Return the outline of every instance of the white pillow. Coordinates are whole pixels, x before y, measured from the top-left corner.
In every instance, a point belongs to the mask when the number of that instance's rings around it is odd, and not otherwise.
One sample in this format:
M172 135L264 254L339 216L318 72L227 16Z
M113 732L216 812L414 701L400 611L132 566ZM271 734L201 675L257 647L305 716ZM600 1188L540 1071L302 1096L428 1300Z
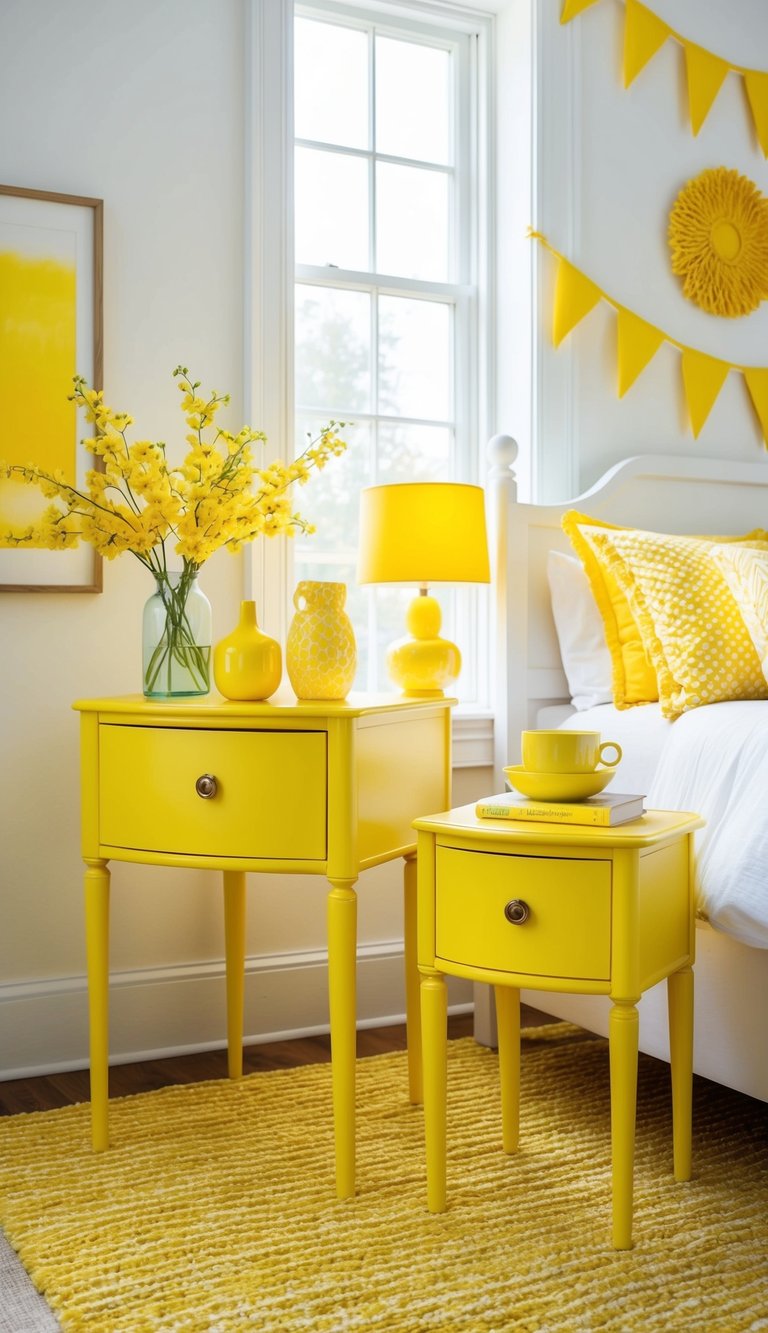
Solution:
M579 711L613 701L611 660L604 633L603 621L589 585L587 577L579 560L558 551L548 553L547 574L550 589L552 610L564 669L574 707Z

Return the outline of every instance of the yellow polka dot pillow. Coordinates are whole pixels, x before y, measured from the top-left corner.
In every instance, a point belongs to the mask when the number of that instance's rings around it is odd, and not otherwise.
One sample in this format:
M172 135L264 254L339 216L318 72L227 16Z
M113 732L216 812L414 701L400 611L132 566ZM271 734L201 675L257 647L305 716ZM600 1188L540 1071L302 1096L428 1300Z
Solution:
M658 700L659 696L655 669L649 659L640 631L626 595L615 576L602 559L594 541L595 535L603 531L618 532L626 530L571 509L562 516L562 526L582 564L603 621L605 636L611 659L613 701L617 708L623 709L634 705Z
M768 550L740 545L716 545L711 552L711 557L724 577L737 604L761 664L763 675L768 681Z
M670 720L697 706L733 699L768 698L768 688L755 647L725 577L710 554L715 546L732 543L719 539L684 537L634 530L602 531L593 535L595 549L624 592L657 676L662 713ZM768 532L752 532L748 539L754 548L768 550Z

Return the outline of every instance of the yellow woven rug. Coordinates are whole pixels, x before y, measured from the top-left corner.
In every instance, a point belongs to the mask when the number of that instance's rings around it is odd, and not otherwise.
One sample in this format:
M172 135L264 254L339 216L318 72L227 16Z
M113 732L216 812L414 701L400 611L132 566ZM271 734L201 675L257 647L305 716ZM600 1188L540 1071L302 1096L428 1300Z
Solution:
M667 1067L641 1056L636 1177L635 1249L617 1254L609 1247L610 1175L607 1044L562 1025L534 1031L523 1044L523 1139L520 1154L508 1158L501 1152L496 1056L467 1039L449 1044L449 1212L435 1218L426 1213L421 1110L408 1104L404 1054L375 1057L359 1062L359 1194L339 1203L333 1191L329 1066L255 1074L238 1083L218 1082L171 1088L111 1103L112 1148L104 1155L90 1153L88 1105L9 1118L0 1125L0 1217L14 1247L66 1330L88 1333L266 1330L284 1333L488 1333L593 1330L701 1330L707 1333L768 1329L768 1152L765 1106L697 1079L695 1097L695 1175L687 1186L673 1182Z

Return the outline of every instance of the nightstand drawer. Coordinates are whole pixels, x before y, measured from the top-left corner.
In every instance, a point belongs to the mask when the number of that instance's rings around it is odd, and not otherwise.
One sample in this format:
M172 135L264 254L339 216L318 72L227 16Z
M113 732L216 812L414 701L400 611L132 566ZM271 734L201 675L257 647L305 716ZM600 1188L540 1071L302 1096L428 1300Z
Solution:
M100 840L103 845L174 854L270 859L324 860L326 856L326 807L327 765L325 732L223 730L125 726L102 724L99 729L99 782ZM197 783L205 774L215 778L215 793L207 798L199 794Z
M607 860L506 855L438 846L436 866L436 958L490 970L557 978L609 980L611 939L611 863ZM513 924L504 913L508 904L520 900L528 907L528 917L520 924Z

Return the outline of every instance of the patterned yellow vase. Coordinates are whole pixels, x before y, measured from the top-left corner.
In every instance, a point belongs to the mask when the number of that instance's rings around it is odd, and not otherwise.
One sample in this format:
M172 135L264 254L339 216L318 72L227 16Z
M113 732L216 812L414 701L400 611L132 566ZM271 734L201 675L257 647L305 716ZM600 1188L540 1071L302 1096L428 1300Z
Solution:
M293 600L297 611L289 630L286 647L286 666L291 685L297 698L309 700L343 700L351 688L356 670L356 646L353 628L345 609L346 587L343 583L303 581L297 585Z
M233 631L216 645L214 651L214 677L217 688L224 697L232 700L257 701L269 698L279 687L282 671L282 657L280 645L258 628L256 617L256 605L254 601L242 601L239 624Z

